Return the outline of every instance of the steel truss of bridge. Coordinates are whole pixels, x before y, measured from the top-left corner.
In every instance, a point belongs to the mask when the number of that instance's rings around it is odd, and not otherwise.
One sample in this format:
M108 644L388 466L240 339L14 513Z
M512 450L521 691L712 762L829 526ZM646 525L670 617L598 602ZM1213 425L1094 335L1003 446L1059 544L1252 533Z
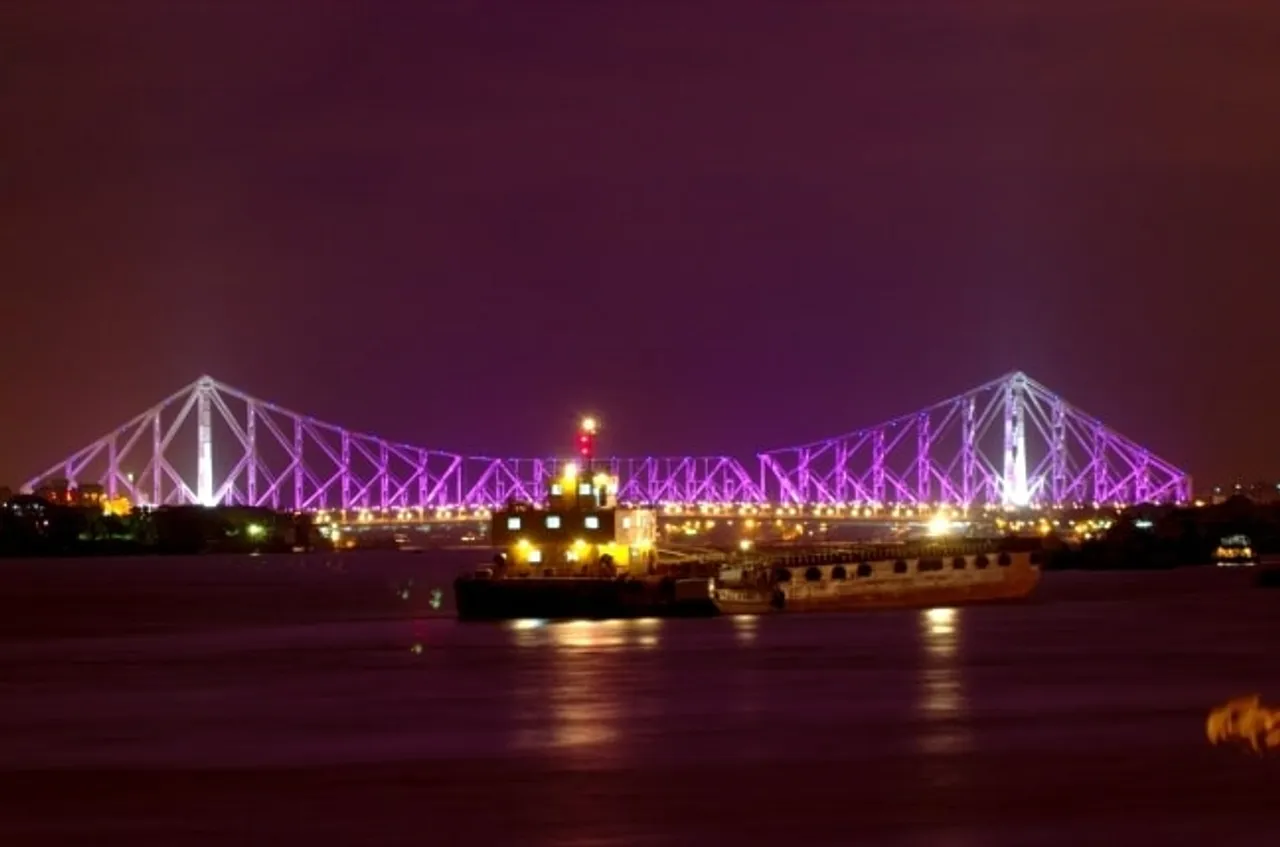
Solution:
M1019 371L919 411L825 440L760 453L749 463L728 455L596 459L592 467L617 477L619 501L638 504L757 504L886 508L931 504L966 508L1186 502L1190 498L1191 476L1068 403ZM205 376L28 481L23 490L33 491L58 479L75 486L93 482L140 505L237 504L303 511L492 508L513 499L540 502L564 469L562 459L474 457L416 446L345 429L261 400Z

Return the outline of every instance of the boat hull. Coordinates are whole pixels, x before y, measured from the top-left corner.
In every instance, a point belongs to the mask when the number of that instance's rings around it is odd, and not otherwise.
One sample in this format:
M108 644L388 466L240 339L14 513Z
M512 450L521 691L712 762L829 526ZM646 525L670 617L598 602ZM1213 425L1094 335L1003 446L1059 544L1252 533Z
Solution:
M463 576L454 582L458 619L465 621L490 621L524 619L566 620L573 619L597 620L654 617L710 617L719 614L707 580L676 580L672 579L632 580L577 578L531 578L483 579Z
M851 612L879 609L953 606L1022 600L1033 593L1041 577L1039 567L1031 563L1028 553L1006 555L1003 566L991 561L975 568L975 557L957 557L938 570L920 571L920 559L863 563L863 576L852 568L810 566L786 569L787 577L768 586L739 588L725 587L715 590L715 603L723 614L767 614L781 612Z

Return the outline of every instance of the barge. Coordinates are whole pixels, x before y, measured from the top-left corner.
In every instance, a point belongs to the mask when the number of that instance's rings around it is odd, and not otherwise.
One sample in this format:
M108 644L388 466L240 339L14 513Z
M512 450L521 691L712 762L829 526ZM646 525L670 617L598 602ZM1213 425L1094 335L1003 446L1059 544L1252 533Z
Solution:
M789 557L727 573L714 590L714 603L723 614L761 614L777 612L841 612L871 609L951 606L1025 599L1033 593L1041 578L1039 553L992 541L948 544L892 545Z

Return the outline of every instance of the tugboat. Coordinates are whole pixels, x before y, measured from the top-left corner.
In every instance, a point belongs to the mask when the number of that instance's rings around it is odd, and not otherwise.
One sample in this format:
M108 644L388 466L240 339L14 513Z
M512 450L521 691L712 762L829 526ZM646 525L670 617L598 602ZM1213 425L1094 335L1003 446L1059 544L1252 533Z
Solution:
M587 417L579 427L577 452L583 464L565 463L560 478L551 484L545 505L513 501L492 513L491 540L498 549L491 565L456 579L454 587L458 618L463 621L529 619L592 619L714 616L719 612L711 599L713 580L705 577L684 578L659 572L656 549L657 513L652 509L620 507L617 501L617 479L591 470L597 421Z
M737 580L717 586L713 601L724 614L759 614L775 612L843 612L870 609L913 607L936 607L1022 599L1032 594L1041 577L1037 551L1010 549L992 541L962 544L888 545L857 550L794 555L743 571Z

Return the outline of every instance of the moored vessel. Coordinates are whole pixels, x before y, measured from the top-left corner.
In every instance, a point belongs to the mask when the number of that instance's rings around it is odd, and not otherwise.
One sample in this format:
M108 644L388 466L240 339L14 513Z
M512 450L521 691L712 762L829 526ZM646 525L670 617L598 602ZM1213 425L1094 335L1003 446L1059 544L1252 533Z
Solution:
M711 616L719 613L711 598L713 574L676 574L659 572L656 549L657 513L649 508L623 508L616 502L617 480L605 474L592 472L591 461L597 424L588 418L579 430L578 452L583 464L565 463L560 478L550 483L546 503L510 502L491 516L491 541L498 550L491 565L456 579L454 589L459 620L574 619Z
M718 609L724 614L759 614L777 612L842 612L887 608L948 606L1024 599L1033 593L1041 577L1037 552L992 542L972 542L955 544L891 545L855 550L807 553L763 561L716 585L713 598Z

